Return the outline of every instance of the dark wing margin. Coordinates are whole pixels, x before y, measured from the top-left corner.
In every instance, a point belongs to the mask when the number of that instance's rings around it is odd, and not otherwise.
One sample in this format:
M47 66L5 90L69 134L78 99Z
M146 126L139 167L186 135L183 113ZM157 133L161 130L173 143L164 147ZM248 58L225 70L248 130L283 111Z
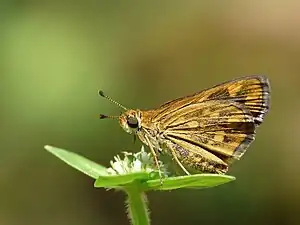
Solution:
M211 90L216 92L212 92L207 98L207 100L230 100L241 104L250 111L254 118L255 124L258 125L262 123L265 116L268 113L270 105L270 84L268 78L265 76L247 76L218 85L212 88Z

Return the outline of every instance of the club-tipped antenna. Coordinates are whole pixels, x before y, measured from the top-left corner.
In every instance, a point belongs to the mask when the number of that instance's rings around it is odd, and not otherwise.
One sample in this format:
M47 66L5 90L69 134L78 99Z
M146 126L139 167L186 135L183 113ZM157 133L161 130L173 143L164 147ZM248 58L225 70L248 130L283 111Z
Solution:
M119 117L117 116L109 116L102 114L100 114L99 117L99 119L104 119L108 118L115 119Z
M125 109L123 110L128 110L127 108L122 105L111 98L109 96L105 95L103 91L101 90L98 91L99 95L107 99L121 108ZM101 119L104 118L108 118L112 116L108 116L102 115L100 115L100 117ZM101 118L101 116L103 117Z

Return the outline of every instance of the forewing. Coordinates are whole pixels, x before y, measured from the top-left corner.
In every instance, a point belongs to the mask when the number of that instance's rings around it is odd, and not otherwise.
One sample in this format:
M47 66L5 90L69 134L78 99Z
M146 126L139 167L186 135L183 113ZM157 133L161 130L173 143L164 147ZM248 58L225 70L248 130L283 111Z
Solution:
M223 160L227 162L232 158L238 159L243 155L250 143L254 140L256 127L253 116L248 109L244 108L242 104L230 101L218 100L212 100L203 102L191 104L172 113L162 119L160 123L161 129L165 131L164 134L167 139L183 147L185 142L198 147L196 148L189 148L188 151L192 151L194 153L198 153L196 149L199 147L206 151L214 154Z
M256 125L259 125L263 120L265 116L269 109L270 87L268 79L264 76L246 76L248 77L243 77L223 83L197 93L170 101L164 104L158 109L153 117L153 121L159 121L173 112L192 104L209 101L210 100L228 100L236 102L242 105L246 109L250 112Z

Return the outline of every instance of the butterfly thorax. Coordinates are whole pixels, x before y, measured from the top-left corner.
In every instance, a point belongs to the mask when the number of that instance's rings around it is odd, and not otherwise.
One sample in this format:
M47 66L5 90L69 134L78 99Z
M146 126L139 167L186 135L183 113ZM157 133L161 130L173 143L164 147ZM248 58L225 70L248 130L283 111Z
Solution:
M138 109L134 110L130 109L122 114L119 118L120 124L123 129L128 133L137 135L142 142L146 145L149 146L149 142L154 148L157 152L162 150L161 145L163 142L163 131L160 127L158 122L153 122L152 119L153 112L151 111L142 111ZM147 135L149 141L145 139Z

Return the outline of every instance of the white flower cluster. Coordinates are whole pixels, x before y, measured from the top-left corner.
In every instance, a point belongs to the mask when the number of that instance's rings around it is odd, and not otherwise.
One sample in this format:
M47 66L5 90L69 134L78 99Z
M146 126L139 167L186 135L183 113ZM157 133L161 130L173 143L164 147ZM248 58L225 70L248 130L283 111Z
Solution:
M153 155L150 153L145 152L144 147L143 145L139 153L123 152L124 155L124 159L121 159L119 155L118 155L114 157L114 161L110 161L111 167L107 169L107 172L111 175L122 175L130 173L139 172L145 172L150 173L158 170L154 162ZM160 160L159 162L159 168L162 172L162 173L166 175L166 170L165 166Z

